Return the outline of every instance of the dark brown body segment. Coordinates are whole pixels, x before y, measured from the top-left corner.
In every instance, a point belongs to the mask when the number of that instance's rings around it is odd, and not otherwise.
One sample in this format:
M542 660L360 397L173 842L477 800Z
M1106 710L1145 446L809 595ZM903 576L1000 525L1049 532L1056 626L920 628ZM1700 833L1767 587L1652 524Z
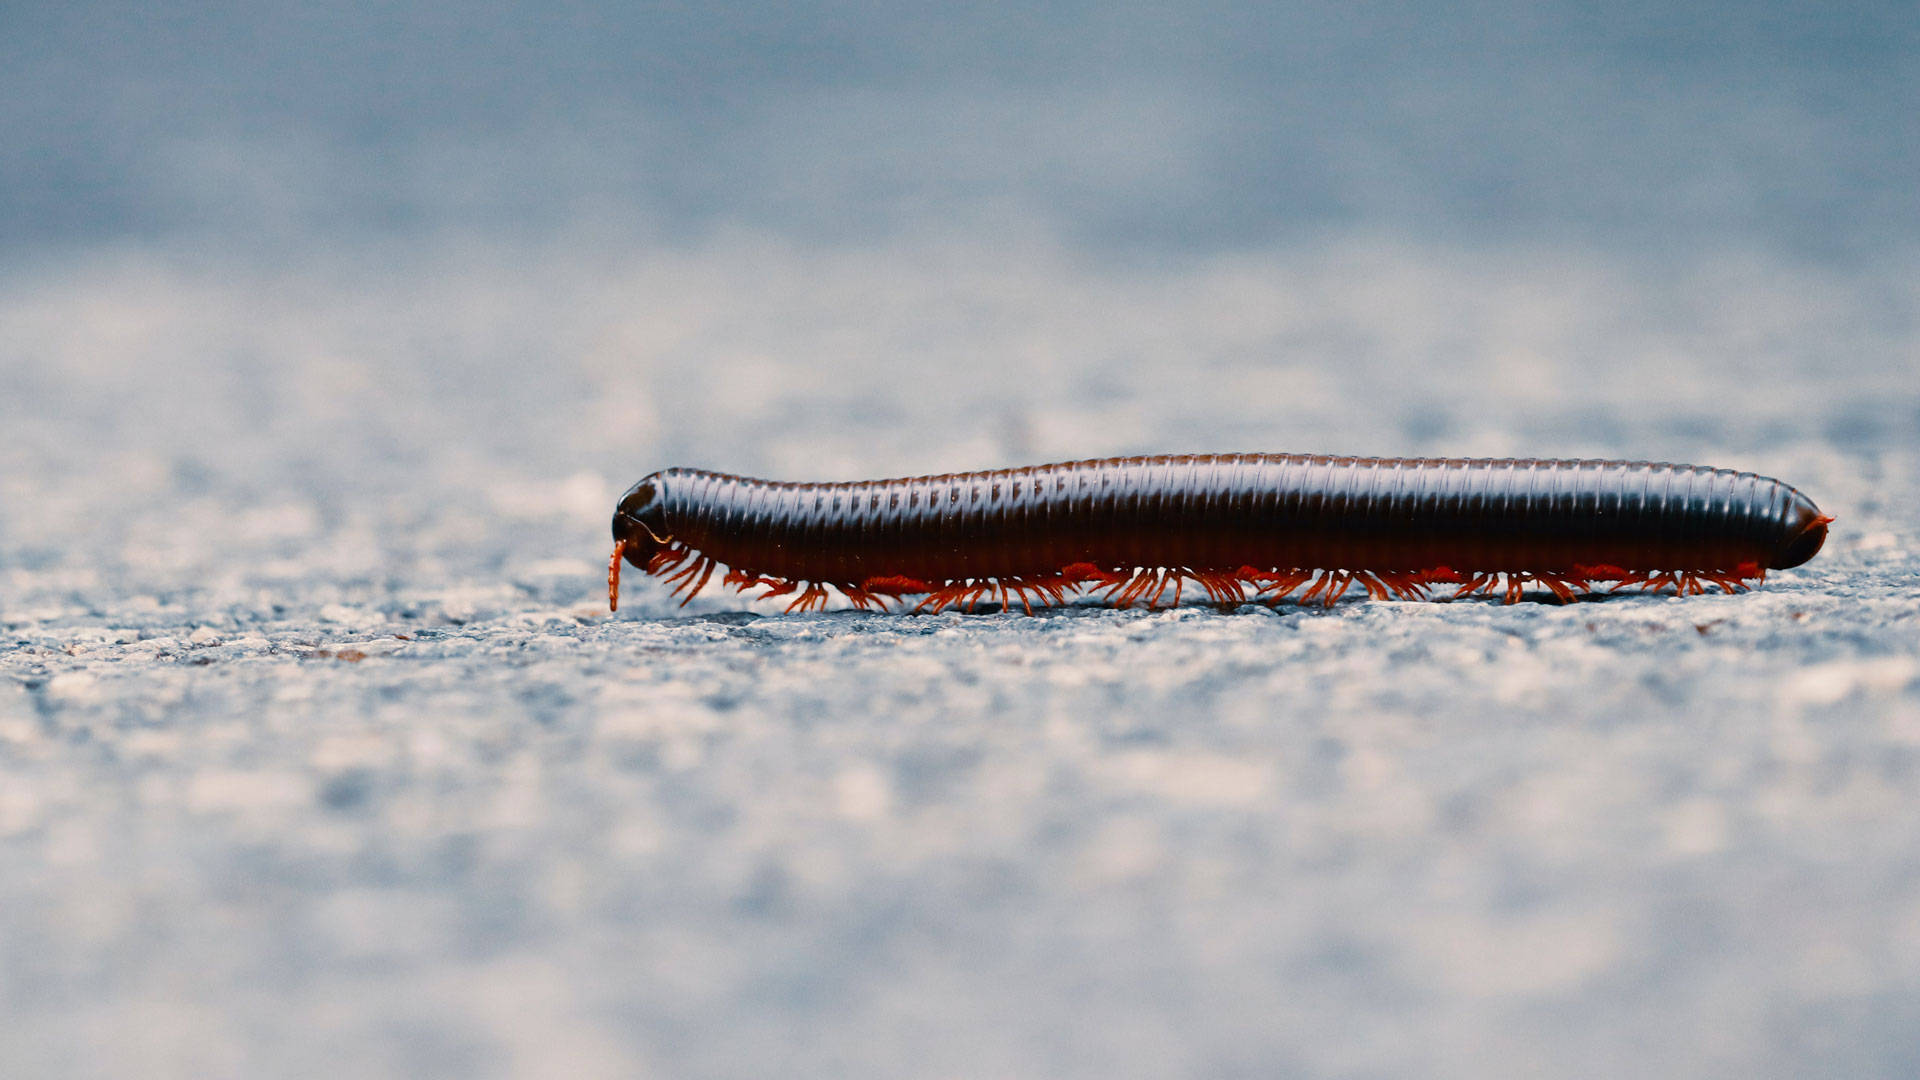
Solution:
M1595 579L1697 592L1703 579L1731 589L1769 569L1799 565L1818 551L1828 519L1793 487L1752 473L1648 462L1511 459L1394 459L1246 454L1103 459L1016 469L852 483L781 483L677 467L653 474L630 489L614 519L614 534L628 560L653 573L682 568L677 584L697 589L717 563L733 568L727 580L786 593L803 583L836 586L863 606L884 596L928 591L939 606L989 595L1004 582L1024 601L1031 589L1044 604L1089 581L1109 588L1120 600L1155 599L1152 588L1194 579L1220 602L1305 585L1309 596L1327 600L1356 583L1377 595L1423 595L1434 583L1458 583L1464 593L1535 581L1563 596Z

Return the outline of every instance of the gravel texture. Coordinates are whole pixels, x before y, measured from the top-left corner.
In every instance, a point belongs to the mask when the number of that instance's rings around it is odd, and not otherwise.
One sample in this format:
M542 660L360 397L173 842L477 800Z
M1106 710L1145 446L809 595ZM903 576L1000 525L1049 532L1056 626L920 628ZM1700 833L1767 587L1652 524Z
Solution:
M666 245L351 247L285 263L153 246L16 264L0 285L0 1074L103 1077L1892 1076L1920 1073L1920 278L1910 259L1847 270L1733 249L1650 265L1575 247L1475 249L1343 240L1114 266L1046 243L923 239L818 249L746 234ZM671 463L811 480L896 475L1121 453L1206 450L1649 457L1752 469L1796 483L1839 519L1825 554L1751 595L1507 605L1347 602L1326 610L788 615L711 589L682 610L634 574L617 618L603 611L608 515L627 482Z

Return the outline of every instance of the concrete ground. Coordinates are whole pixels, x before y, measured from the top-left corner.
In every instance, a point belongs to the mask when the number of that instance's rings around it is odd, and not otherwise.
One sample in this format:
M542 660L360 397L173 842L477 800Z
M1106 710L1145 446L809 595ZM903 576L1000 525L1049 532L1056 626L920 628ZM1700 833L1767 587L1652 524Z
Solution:
M671 245L314 250L296 264L133 246L14 266L0 293L0 1075L90 1077L1906 1076L1920 1071L1920 278L1910 261L1844 270L1739 250L1650 265L1581 249L1467 249L1348 240L1116 266L1035 239L991 244L933 237L819 250L745 234ZM1330 610L784 615L711 589L683 610L634 574L617 618L603 610L608 515L627 482L672 463L807 480L897 475L1135 452L1208 450L1646 457L1752 469L1796 483L1839 519L1825 553L1747 596L1617 598L1568 606L1346 602Z

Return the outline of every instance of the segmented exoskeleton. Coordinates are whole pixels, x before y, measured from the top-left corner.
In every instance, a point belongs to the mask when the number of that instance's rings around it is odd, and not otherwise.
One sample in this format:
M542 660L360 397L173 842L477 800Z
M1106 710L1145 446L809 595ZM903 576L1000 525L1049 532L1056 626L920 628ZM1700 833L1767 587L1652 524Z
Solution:
M1374 598L1426 599L1447 585L1453 597L1494 593L1513 603L1533 584L1562 602L1602 580L1621 588L1742 591L1770 570L1798 566L1821 549L1830 519L1793 486L1748 472L1651 462L1519 459L1415 459L1241 454L1113 458L1013 469L861 482L787 484L680 467L654 473L628 489L614 514L609 606L617 606L619 566L623 558L691 597L724 565L724 583L791 599L789 610L822 607L832 587L863 609L922 594L915 611L974 605L992 596L1004 607L1058 604L1089 588L1114 605L1178 603L1188 580L1219 605L1294 599L1331 605L1356 584Z

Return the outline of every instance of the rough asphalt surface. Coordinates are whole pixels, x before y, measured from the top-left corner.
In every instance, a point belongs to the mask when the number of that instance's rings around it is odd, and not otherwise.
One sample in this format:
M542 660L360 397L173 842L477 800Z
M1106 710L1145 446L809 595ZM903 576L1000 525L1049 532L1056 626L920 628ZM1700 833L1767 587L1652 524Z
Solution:
M818 252L740 236L650 251L448 249L316 252L297 267L130 249L15 269L0 286L0 1075L109 1077L1894 1076L1920 1068L1920 275L1910 263L1844 272L1736 251L1650 268L1583 251L1469 251L1356 243L1110 267L1035 242L1012 249L935 241ZM1826 552L1749 596L1625 597L1566 606L1344 602L1333 610L783 615L713 589L682 610L633 573L618 617L603 610L608 515L626 483L668 463L821 480L1189 449L1647 457L1753 469L1799 485L1839 519Z

